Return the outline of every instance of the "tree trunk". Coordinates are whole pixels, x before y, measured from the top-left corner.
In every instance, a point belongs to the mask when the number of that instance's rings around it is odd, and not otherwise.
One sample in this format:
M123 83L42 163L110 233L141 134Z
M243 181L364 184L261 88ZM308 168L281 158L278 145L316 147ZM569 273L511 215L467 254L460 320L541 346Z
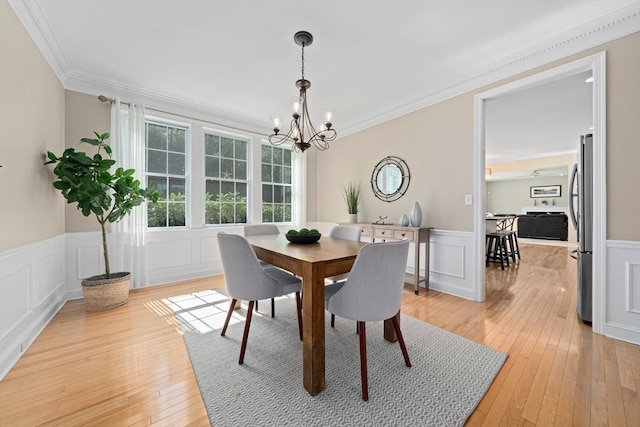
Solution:
M108 249L106 233L105 226L104 222L100 222L102 231L103 250L104 254L105 268L105 275L106 279L110 279L110 269L109 260Z

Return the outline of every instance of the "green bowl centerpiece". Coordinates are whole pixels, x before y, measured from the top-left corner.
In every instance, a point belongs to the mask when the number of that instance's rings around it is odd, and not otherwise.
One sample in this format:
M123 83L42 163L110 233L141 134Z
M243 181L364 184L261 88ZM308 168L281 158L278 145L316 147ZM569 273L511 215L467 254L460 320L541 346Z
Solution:
M289 242L296 243L314 243L318 241L321 236L320 232L316 229L311 229L303 228L299 230L292 229L288 231L285 236Z

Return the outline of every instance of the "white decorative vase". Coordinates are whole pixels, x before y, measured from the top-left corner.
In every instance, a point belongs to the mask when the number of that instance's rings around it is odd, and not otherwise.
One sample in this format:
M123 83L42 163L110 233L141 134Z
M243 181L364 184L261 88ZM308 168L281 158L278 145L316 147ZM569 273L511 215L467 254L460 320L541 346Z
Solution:
M411 212L411 225L415 227L420 227L422 223L422 211L420 206L418 202L416 201L413 205Z
M403 226L409 226L410 222L409 217L405 214L403 214L399 221L400 225Z
M357 214L349 214L349 222L352 223L357 223Z

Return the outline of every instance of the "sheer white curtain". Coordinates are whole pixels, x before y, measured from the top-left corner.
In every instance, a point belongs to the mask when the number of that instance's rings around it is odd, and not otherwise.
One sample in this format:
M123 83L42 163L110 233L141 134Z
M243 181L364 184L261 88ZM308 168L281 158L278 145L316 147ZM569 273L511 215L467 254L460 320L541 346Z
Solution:
M132 102L129 107L117 100L112 104L110 142L117 167L130 168L135 169L135 178L142 182L144 188L145 178L145 112L144 105L136 105ZM148 285L147 244L146 245L147 207L145 202L134 208L132 212L120 221L112 225L112 231L117 242L116 247L121 250L122 270L131 272L131 288L138 288Z

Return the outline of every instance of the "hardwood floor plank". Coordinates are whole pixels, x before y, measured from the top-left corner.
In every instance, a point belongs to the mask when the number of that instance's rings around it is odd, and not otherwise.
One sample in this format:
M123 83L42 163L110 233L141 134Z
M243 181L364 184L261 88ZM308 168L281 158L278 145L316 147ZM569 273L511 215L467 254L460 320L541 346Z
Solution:
M491 266L487 269L486 301L480 304L431 290L415 296L412 286L407 286L403 295L402 312L508 354L506 362L466 425L471 426L555 426L640 425L640 347L597 335L576 317L576 268L565 247L521 244L522 260L510 269ZM180 322L173 308L207 307L212 313L208 321L215 325L219 313L223 322L228 304L227 298L210 306L211 289L224 288L223 276L217 276L132 291L127 305L106 312L86 313L82 300L70 301L65 305L0 383L0 426L64 425L103 426L209 426L209 421L182 336ZM247 418L237 420L240 425L251 419Z
M606 380L606 397L608 413L608 425L613 426L625 426L626 424L624 405L622 395L622 391L619 380L618 364L611 360L605 360Z
M632 390L627 389L626 387L622 387L622 396L625 414L626 422L628 426L640 426L640 411L639 396L637 392Z
M558 405L556 411L555 426L562 427L576 425L573 421L574 404L576 384L575 383L575 379L564 375L558 400Z

